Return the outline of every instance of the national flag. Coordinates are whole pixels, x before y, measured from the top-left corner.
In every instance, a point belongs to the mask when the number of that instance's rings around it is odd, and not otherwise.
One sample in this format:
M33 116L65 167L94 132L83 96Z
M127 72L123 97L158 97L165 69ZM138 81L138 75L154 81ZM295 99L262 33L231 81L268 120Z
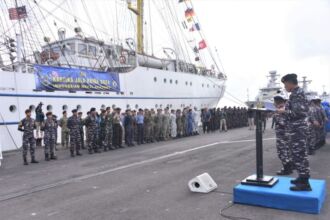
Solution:
M186 18L191 17L193 17L195 14L193 8L187 8L185 12L185 16Z
M201 40L198 45L199 45L199 50L203 49L207 47L205 40Z
M22 19L27 17L26 7L25 6L21 6L21 7L12 8L8 9L9 15L10 20L17 20Z
M196 30L199 31L200 31L200 27L198 23L196 23L188 30L192 32Z

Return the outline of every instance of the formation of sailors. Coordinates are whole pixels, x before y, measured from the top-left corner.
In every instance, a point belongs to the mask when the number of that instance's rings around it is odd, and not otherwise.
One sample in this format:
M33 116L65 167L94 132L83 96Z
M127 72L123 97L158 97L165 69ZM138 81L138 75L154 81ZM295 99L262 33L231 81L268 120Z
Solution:
M18 129L23 132L23 160L25 165L28 165L27 155L28 149L30 149L31 159L31 163L39 163L35 158L35 146L41 146L43 135L45 158L46 161L57 159L56 153L57 133L59 126L61 129L61 143L63 147L70 150L71 157L82 156L81 149L87 149L89 154L97 153L110 150L138 145L163 141L190 136L199 135L199 124L202 123L204 133L219 130L227 131L229 129L247 126L247 111L245 108L233 107L218 109L209 109L205 108L199 113L196 108L193 109L188 107L176 110L167 108L163 109L144 109L132 110L128 109L124 112L119 108L112 109L110 106L96 112L96 108L92 108L87 112L87 116L83 118L83 113L73 108L70 118L67 111L63 111L62 116L59 120L52 112L47 112L45 120L42 110L42 103L40 103L36 109L36 121L31 116L31 109L26 110L26 116L19 124ZM36 133L38 138L34 139L34 133Z

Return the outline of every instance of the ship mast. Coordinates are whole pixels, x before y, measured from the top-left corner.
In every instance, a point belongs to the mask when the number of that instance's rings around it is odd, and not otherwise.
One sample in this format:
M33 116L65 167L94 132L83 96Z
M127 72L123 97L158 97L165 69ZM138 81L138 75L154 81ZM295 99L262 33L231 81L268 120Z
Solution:
M144 53L144 48L143 31L143 12L144 0L137 0L137 5L135 9L132 5L132 4L131 0L126 1L128 5L128 9L134 13L137 17L137 53L142 54Z

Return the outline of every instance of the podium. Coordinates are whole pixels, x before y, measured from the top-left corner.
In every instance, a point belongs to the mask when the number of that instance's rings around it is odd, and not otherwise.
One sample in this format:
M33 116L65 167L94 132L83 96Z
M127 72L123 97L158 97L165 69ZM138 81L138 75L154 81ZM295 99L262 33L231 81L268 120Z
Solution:
M252 185L257 186L272 187L278 182L278 178L277 178L270 176L265 176L263 172L263 154L262 125L262 114L265 113L270 112L271 110L263 108L254 108L253 110L255 111L256 115L256 174L249 176L243 180L242 180L241 184L244 185Z

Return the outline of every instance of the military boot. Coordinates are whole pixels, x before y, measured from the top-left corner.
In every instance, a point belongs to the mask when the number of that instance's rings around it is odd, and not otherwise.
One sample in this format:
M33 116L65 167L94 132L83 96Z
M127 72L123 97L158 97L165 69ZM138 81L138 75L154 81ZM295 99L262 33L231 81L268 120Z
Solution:
M25 156L23 156L23 163L24 165L28 165L27 157Z
M297 182L296 180L295 186L290 187L290 190L293 191L312 191L312 189L309 183L309 178L304 177L299 177Z
M31 162L32 163L38 163L40 162L36 160L34 155L33 157L32 155Z
M290 163L283 165L283 168L279 171L275 174L282 176L280 175L289 175L293 173L293 171L292 167Z
M70 156L73 157L75 157L74 152L72 149L70 152Z
M49 155L47 152L45 155L45 161L49 161L50 160Z
M76 151L76 155L78 156L82 156L82 154L78 151Z
M51 160L57 160L57 157L53 152L50 157Z

